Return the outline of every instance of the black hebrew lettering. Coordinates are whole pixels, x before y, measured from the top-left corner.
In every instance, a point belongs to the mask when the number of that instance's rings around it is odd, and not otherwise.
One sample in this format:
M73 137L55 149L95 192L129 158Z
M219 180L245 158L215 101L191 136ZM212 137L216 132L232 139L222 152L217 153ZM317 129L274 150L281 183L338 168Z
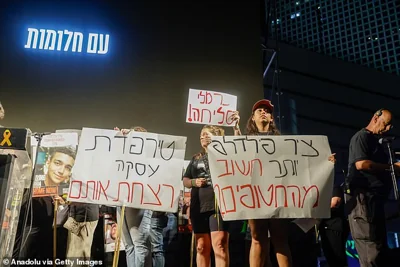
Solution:
M282 175L278 176L275 176L275 178L282 178L287 176L288 172L286 165L285 166L285 161L283 161L283 166L284 172L282 172L282 168L280 162L274 160L275 163L276 161L279 165L280 173Z
M285 167L285 169L287 169L286 164L286 162L289 162L291 164L292 170L292 176L297 176L297 167L298 161L296 160L285 159L287 160L283 160L283 163Z
M227 141L225 140L225 136L223 136L223 140L224 144L228 144L228 143L233 145L234 146L235 154L237 154L237 150L236 145L233 141Z
M246 136L246 140L250 142L251 141L253 141L255 145L257 155L259 153L259 149L258 140L253 138L248 138L248 136Z
M278 164L279 170L280 175L282 172L282 168L280 162L277 160L271 160L268 162L272 163L273 163L273 162ZM278 178L276 175L275 178Z
M94 139L95 140L94 143L94 147L90 149L85 149L86 151L95 150L97 146L97 139L104 138L108 140L108 151L111 151L111 139L107 136L95 136Z
M132 168L133 170L133 162L128 161L125 163L129 164L129 166L127 170L126 179L130 178L129 177L129 173Z
M289 138L291 139L284 139L284 141L293 141L294 145L294 155L297 155L297 143L300 142L296 139Z
M120 167L122 166L122 171L124 171L124 161L122 160L116 160L115 162L119 163L118 164L118 171L120 171Z
M165 158L163 154L163 148L164 140L161 140L160 143L160 154L161 158L162 158L167 161L168 161L173 157L175 150L175 141L173 141L166 147L170 150L171 150L173 151L172 152L169 158ZM172 146L172 149L171 148Z
M308 143L304 140L301 140L301 142L302 142L311 148L317 153L315 154L302 154L302 156L307 157L318 157L319 155L319 151L315 148L312 146L312 140L310 140L310 143Z
M140 176L141 176L146 173L146 165L142 163L136 163L135 166L136 173ZM139 170L138 166L141 166L142 168L142 172L139 172Z
M212 145L212 146L215 150L221 154L226 156L227 154L227 153L224 147L220 141L216 140L212 140L210 145L208 146ZM219 149L221 148L222 150Z
M265 141L269 143L261 144L261 145L263 149L267 154L271 155L275 153L276 149L275 143L273 139L269 138L262 138L261 137L260 142ZM269 148L270 150L266 149Z
M291 167L292 172L292 176L297 176L297 169L298 161L296 160L284 159L286 160L283 160L282 164L277 160L270 160L269 162L278 164L280 176L275 176L275 178L281 178L286 177L289 173L287 163L289 163L289 168ZM283 164L283 168L282 166Z
M154 151L153 158L155 158L157 150L157 140L153 138L146 138L146 141L154 141ZM146 147L148 146L148 142L146 142Z
M246 153L246 143L245 145L246 138L244 137L240 137L242 138L237 138L233 139L234 142L239 141L243 142L242 143L244 153L245 151ZM236 145L235 148L236 150Z
M160 166L160 165L155 166L151 166L150 164L139 163L134 163L130 161L117 160L114 162L118 163L118 171L122 171L126 171L126 179L128 179L130 174L130 171L134 169L136 175L142 176L146 174L148 169L150 169L149 173L150 173L148 177L152 177L158 170ZM127 167L126 170L125 169L125 165Z
M150 165L147 166L151 169L152 172L149 176L149 178L153 176L157 171L159 169L160 165L157 165L156 169L154 170L152 166Z
M144 141L143 138L135 136L133 136L132 139L139 140L141 141L141 144L140 145L136 144L132 144L130 147L130 154L141 155L143 152L144 145ZM134 148L138 147L139 148L138 151L133 152L132 150L133 146Z
M126 142L126 140L127 136L114 136L114 138L119 139L123 139L123 154L125 154Z

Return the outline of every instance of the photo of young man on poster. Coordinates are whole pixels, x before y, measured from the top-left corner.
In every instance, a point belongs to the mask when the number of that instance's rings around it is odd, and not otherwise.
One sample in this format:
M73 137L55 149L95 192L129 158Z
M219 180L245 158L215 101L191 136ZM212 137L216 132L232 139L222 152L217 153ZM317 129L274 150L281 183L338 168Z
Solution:
M76 148L69 146L64 147L40 147L40 156L38 157L37 170L35 177L34 192L33 197L52 195L63 195L68 193L69 185L76 154Z

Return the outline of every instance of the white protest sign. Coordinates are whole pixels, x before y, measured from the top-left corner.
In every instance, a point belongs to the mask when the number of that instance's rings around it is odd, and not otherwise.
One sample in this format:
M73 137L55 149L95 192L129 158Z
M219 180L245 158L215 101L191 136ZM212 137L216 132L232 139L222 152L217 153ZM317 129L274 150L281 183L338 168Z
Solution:
M212 143L208 146L209 162L212 180L216 197L223 219L227 221L232 220L271 218L330 218L330 205L332 194L333 184L334 164L328 160L331 153L327 137L322 136L224 136L212 137Z
M232 117L237 108L237 96L231 95L229 94L211 91L192 89L190 89L189 92L187 112L186 118L186 122L190 123L203 124L207 124L223 126L233 126L233 122Z
M131 132L125 136L118 131L87 128L83 128L73 173L68 200L74 202L93 203L114 206L124 206L170 212L176 212L178 208L178 203L181 186L182 170L186 145L186 137L173 136L142 132Z

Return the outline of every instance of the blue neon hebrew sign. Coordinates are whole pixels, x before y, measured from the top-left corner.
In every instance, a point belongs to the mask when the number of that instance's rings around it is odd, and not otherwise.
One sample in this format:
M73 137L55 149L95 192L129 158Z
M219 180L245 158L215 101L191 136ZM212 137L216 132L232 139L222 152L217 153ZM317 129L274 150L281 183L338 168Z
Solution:
M27 41L24 47L27 49L32 49L47 50L94 54L107 54L108 52L110 35L108 34L89 33L86 35L81 32L77 32L66 30L40 29L32 28L28 28Z

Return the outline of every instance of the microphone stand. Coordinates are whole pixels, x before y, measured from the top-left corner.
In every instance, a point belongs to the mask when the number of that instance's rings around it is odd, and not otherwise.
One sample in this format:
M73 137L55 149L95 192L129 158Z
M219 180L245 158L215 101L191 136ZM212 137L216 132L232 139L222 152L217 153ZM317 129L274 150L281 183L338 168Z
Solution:
M390 141L386 142L389 154L390 164L390 169L392 180L394 193L394 197L396 201L398 211L394 214L390 216L386 217L386 221L389 221L398 218L400 215L399 197L399 193L397 183L395 171L394 167L393 152Z
M35 156L35 162L33 162L33 168L30 183L28 199L27 207L24 214L23 221L22 233L21 244L18 257L21 259L22 257L22 250L25 245L32 228L33 212L32 204L33 188L34 181L36 169L36 163L38 158L39 150L43 137L49 133L36 133L32 135L36 138L37 142L38 140ZM25 231L28 221L28 213L31 212L31 223L30 228L28 232Z
M394 192L394 196L396 201L399 201L399 193L398 189L396 176L394 167L393 152L391 145L391 142L387 142L387 146L389 154L390 164L390 169L392 180Z

